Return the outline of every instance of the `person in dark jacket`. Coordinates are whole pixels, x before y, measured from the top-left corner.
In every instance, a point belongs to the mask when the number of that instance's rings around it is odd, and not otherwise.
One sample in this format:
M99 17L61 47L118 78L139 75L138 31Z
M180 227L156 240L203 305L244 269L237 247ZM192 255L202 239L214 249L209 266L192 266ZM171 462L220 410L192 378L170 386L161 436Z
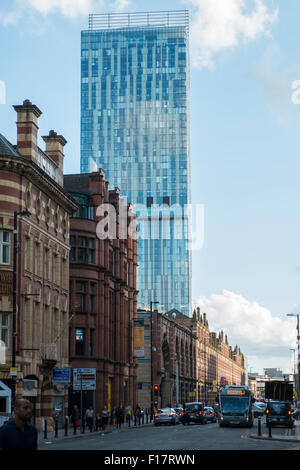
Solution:
M0 450L27 450L32 451L37 450L38 433L36 427L29 423L32 416L32 406L30 402L23 398L17 398L14 403L14 419L10 420L2 426L0 428Z

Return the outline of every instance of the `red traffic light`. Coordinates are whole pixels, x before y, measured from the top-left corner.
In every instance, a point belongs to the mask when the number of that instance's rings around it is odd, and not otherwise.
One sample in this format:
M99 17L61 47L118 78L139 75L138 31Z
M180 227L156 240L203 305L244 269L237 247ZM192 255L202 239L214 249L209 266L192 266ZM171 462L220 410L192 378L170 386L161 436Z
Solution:
M155 384L154 385L153 387L154 391L158 391L159 389L159 385Z

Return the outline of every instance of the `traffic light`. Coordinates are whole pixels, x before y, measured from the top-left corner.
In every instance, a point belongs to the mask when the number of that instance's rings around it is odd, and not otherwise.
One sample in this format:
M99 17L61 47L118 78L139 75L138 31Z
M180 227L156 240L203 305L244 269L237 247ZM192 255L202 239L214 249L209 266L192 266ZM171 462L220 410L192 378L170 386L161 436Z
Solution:
M159 386L158 384L154 384L153 387L153 392L155 397L158 397L159 391Z

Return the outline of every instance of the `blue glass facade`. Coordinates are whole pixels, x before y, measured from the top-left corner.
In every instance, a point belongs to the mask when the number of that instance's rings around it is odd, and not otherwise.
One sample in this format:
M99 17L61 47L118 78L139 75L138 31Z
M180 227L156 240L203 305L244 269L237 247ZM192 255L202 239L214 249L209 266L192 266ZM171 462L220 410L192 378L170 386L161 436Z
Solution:
M191 265L188 247L188 217L183 209L190 201L189 111L189 62L187 12L184 12L185 23L181 25L148 25L94 28L82 32L81 53L81 172L87 173L99 167L103 168L111 187L119 187L123 196L136 208L139 224L138 255L138 307L149 307L151 301L159 301L159 310L175 308L190 315L190 281ZM134 14L129 18L134 19Z

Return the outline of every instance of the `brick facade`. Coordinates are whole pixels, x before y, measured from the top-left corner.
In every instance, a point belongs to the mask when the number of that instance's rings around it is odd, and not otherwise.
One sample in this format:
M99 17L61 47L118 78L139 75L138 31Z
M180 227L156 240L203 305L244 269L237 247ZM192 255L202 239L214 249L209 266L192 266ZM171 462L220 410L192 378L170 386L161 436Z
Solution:
M18 146L13 146L2 135L0 147L0 234L8 239L8 259L0 258L0 315L8 317L8 329L6 349L6 364L0 364L0 378L11 386L10 367L12 363L12 337L13 297L11 289L9 295L5 295L5 273L10 274L12 290L14 212L29 211L30 215L18 215L17 287L16 364L18 369L16 395L20 396L24 395L34 402L34 418L36 426L41 429L43 418L48 418L50 424L55 409L59 403L62 419L67 407L66 390L58 392L53 388L51 381L51 371L53 367L68 367L68 349L67 334L68 328L69 266L69 217L77 208L76 202L64 191L57 175L62 172L63 158L58 164L37 146L38 119L42 112L27 99L23 104L14 107L17 112ZM61 136L56 136L53 146L59 149ZM36 387L32 390L28 389L28 380L33 380Z
M136 316L136 287L137 243L128 233L128 226L135 223L135 218L130 208L123 205L118 188L110 191L103 170L94 173L77 175L65 175L64 180L65 189L81 203L80 211L71 218L71 240L70 281L71 292L70 303L70 361L72 368L86 367L97 369L97 388L94 398L91 391L85 393L83 399L83 407L95 406L96 411L102 411L104 404L110 409L120 405L136 407L136 362L133 356L133 321ZM104 209L101 216L96 214L108 205L115 208L116 237L101 239L97 236L98 223L103 221ZM79 405L80 392L70 393L70 408L75 404ZM121 235L121 213L125 218L125 234ZM80 336L76 339L76 333L83 334L84 345L80 344Z
M144 309L138 309L138 317L144 321L144 356L138 358L138 401L140 405L150 409L154 383L159 385L159 394L156 400L157 406L162 406L182 404L188 401L201 401L210 404L214 404L219 388L227 384L245 384L245 372L244 357L237 346L233 349L229 346L227 336L221 331L218 336L209 330L206 314L201 315L198 307L191 318L174 309L165 314L154 312ZM151 338L152 340L152 356L151 353Z

